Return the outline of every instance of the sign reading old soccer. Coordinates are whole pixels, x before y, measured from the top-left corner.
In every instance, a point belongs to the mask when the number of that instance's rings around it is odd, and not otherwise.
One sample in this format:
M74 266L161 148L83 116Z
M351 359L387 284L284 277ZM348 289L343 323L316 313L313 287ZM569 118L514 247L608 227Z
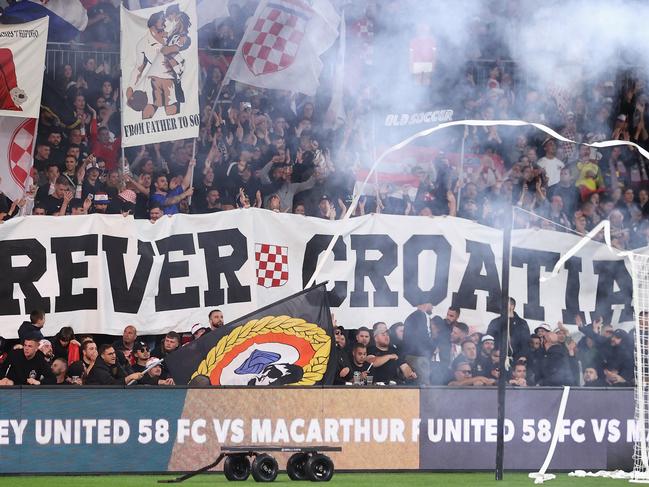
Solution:
M122 110L123 130L123 146L129 146L147 144L185 138L197 137L200 121L198 95L197 17L194 0L180 0L157 7L131 11L121 6L121 66L123 75L122 96L126 102Z

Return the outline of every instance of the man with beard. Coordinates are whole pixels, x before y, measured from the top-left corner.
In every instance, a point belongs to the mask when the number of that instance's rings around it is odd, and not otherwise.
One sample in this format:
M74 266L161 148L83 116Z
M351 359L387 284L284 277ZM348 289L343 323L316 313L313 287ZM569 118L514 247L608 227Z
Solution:
M137 372L128 374L124 369L117 364L117 357L115 349L112 345L105 344L100 347L99 354L93 366L90 370L86 379L86 383L90 385L126 385L134 380L136 381L142 379L143 375L141 372Z
M417 376L407 363L398 355L396 347L390 343L390 337L386 323L382 322L378 322L373 325L374 344L367 349L367 353L366 362L373 364L373 368L371 372L374 378L374 383L379 383L388 384L392 382L401 382L399 375L399 370L406 380L415 380Z
M348 365L349 373L345 378L346 382L353 382L354 374L358 372L361 380L364 381L367 377L368 373L367 371L370 365L366 360L367 354L367 350L366 346L358 342L352 349L352 359Z
M86 340L81 345L81 359L68 365L68 375L71 379L73 383L80 384L87 375L88 371L92 368L98 356L97 344L91 340Z
M173 180L171 186L167 175L163 173L158 175L154 180L154 185L155 191L150 198L150 203L159 205L164 209L164 213L168 215L173 215L179 213L179 208L178 204L183 200L193 194L193 188L190 187L191 181L191 175L196 163L196 159L191 159L181 183L177 185Z
M601 380L598 375L596 368L592 367L586 367L583 373L584 387L605 387L606 385L605 381Z
M451 351L450 338L451 332L454 326L458 322L460 315L460 308L455 306L450 306L447 310L446 316L443 318L437 315L431 319L437 326L439 333L437 343L439 351L439 361L447 366L445 367L450 367L450 361Z
M215 330L223 326L224 326L224 316L222 310L216 309L210 312L208 316L210 328L211 330Z
M544 354L538 382L540 386L558 386L573 385L574 380L566 347L559 341L558 333L560 329L555 329L554 331L546 333L543 340L544 350Z
M474 367L475 375L487 376L491 368L491 354L495 347L494 338L490 335L485 335L481 338L480 351L475 361Z

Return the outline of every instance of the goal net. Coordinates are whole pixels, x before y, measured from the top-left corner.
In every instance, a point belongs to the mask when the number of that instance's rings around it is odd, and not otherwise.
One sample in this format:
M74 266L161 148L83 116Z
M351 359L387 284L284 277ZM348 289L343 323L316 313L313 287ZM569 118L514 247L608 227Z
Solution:
M649 483L649 454L647 442L647 434L649 430L649 337L648 329L649 319L649 255L629 253L632 274L635 321L634 339L635 343L635 419L637 423L638 436L634 446L633 460L634 464L631 478L631 482Z

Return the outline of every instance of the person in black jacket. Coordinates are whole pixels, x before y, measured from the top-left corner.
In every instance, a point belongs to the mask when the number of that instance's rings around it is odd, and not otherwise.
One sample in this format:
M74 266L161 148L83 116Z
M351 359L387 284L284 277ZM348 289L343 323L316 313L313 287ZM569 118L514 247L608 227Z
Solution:
M155 348L151 354L152 357L160 358L163 359L169 354L180 348L181 342L181 338L179 334L174 331L169 331L165 336L159 346Z
M39 340L28 337L22 341L22 349L12 350L9 355L8 360L4 362L0 371L0 385L27 385L56 384L56 379L49 364L45 359L44 355L38 350Z
M45 323L45 313L41 310L35 310L30 313L30 320L22 323L18 330L18 338L22 341L27 338L33 338L37 340L40 340L44 338L41 331Z
M574 385L574 380L567 349L559 340L557 333L559 330L557 329L551 332L547 332L543 338L545 351L540 370L540 376L537 383L542 386L557 386Z
M585 326L579 315L576 318L578 328L584 335L593 341L597 350L599 363L596 364L598 375L608 381L610 375L606 371L615 371L613 374L619 377L611 377L610 380L614 380L616 384L623 385L632 385L634 380L634 369L633 342L630 336L623 330L619 329L614 331L611 336L605 336L598 333L602 326L602 322L601 318L597 319L591 324Z
M420 385L430 385L431 381L432 354L437 347L431 333L429 321L429 316L432 312L433 307L432 303L425 303L417 305L416 310L411 313L406 319L404 323L404 334L403 343L406 363L414 370L417 376L417 383Z
M80 346L79 342L75 340L75 337L73 328L69 326L63 326L60 330L55 336L52 342L53 349L55 358L61 358L67 361L68 360L70 343L74 342L78 346Z
M94 364L88 373L86 380L86 384L91 385L127 385L132 381L136 381L142 379L143 375L140 371L128 374L124 369L117 364L117 355L113 346L105 344L100 347L98 356Z
M508 311L510 335L509 351L508 355L513 356L514 361L518 360L521 356L527 356L529 347L530 331L528 323L515 312L516 302L514 298L509 297L509 307ZM490 322L487 331L487 335L494 337L496 347L500 347L501 341L501 331L507 328L507 323L503 322L502 317L497 317Z
M82 384L90 371L98 357L98 351L96 343L91 340L85 340L81 346L81 355L80 360L69 364L68 369L68 375L75 384Z

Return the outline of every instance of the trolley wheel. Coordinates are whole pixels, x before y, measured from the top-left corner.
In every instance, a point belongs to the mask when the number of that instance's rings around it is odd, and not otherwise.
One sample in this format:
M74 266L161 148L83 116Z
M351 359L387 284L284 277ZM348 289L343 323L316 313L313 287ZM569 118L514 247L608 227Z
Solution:
M306 480L308 479L305 468L307 462L309 458L309 455L305 453L294 453L288 460L286 468L288 476L291 480L298 481Z
M275 480L278 474L278 464L275 458L267 454L261 454L256 456L252 464L252 475L255 481L260 482L271 482Z
M305 470L306 474L309 480L314 481L329 481L332 477L334 473L334 465L332 460L328 456L321 454L314 454L306 461Z
M224 462L224 474L227 480L232 481L243 481L247 480L250 474L251 470L250 460L244 455L226 455Z

